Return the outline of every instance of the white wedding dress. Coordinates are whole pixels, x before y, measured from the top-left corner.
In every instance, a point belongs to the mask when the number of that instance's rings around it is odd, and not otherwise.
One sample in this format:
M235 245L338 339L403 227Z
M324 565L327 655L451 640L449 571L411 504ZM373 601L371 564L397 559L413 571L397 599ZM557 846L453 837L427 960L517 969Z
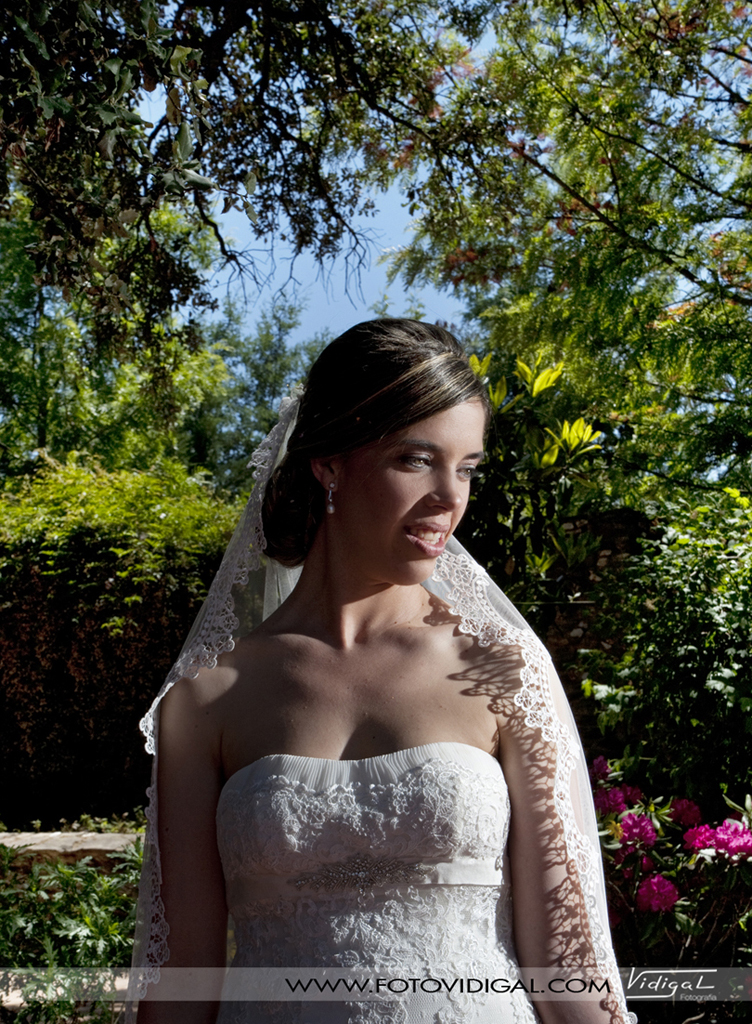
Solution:
M506 784L498 760L478 748L463 743L440 742L355 761L328 760L281 754L263 757L235 773L223 788L217 811L217 834L237 946L233 967L350 968L392 981L392 991L400 991L404 979L438 979L445 991L388 996L387 1001L333 1002L222 1002L218 1024L488 1024L533 1024L538 1019L524 990L504 995L462 991L468 979L517 979L517 968L512 936L512 904L506 849L510 807Z
M222 1001L217 1024L533 1024L538 1018L524 990L503 994L460 991L454 981L517 978L512 933L512 898L506 851L510 806L501 766L489 753L463 743L439 742L353 762L280 755L265 756L235 773L223 787L217 810L217 836L237 945L235 968L348 968L393 979L435 979L446 984L441 994L421 992L383 1001L300 1002ZM598 973L614 985L614 1021L636 1022L626 1008L611 945L597 825L584 756L571 710L545 650L524 619L479 565L452 536L425 585L458 619L459 632L475 637L479 648L513 646L523 658L514 704L545 755L552 800L549 830L573 877ZM178 658L141 724L148 751L154 755L126 1022L133 1024L138 1003L169 962L169 929L161 894L162 878L158 822L158 719L160 702L172 686L216 666L218 658L288 598L302 568L287 569L262 555L266 548L261 510L267 482L283 458L299 409L299 392L281 402L279 421L252 455L254 488L206 600ZM570 926L562 931L578 953L580 931ZM492 710L496 691L491 678L487 692Z

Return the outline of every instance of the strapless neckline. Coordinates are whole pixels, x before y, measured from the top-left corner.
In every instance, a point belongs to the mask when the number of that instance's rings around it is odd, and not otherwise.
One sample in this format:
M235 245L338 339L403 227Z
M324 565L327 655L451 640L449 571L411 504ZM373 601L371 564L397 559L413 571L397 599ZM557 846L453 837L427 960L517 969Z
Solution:
M492 764L501 775L501 766L497 758L477 746L459 741L437 741L358 759L347 759L325 758L283 753L275 753L264 755L242 767L229 776L222 788L222 792L237 785L241 779L263 769L265 774L273 774L274 762L278 762L280 767L308 769L306 774L320 776L322 781L331 781L340 772L348 777L359 774L358 768L366 770L370 767L384 766L396 774L418 766L432 757L445 759L445 755L453 749L457 751L463 763L470 759L485 763L487 769Z

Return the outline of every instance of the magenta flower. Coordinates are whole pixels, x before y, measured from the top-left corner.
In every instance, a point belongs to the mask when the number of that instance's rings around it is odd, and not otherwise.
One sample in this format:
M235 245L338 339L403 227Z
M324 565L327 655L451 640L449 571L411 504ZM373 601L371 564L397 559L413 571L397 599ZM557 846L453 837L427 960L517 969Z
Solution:
M714 845L717 850L728 858L752 858L752 833L742 822L728 818L715 831Z
M646 847L652 847L655 843L657 838L655 829L650 819L646 816L628 813L619 821L622 829L622 842L627 845L634 846L641 844Z
M639 787L628 785L630 784L624 784L621 788L628 805L633 805L643 800L643 794Z
M598 756L593 762L590 769L590 778L594 781L607 779L611 773L607 759L602 756Z
M638 910L643 911L663 912L670 910L679 898L678 890L672 882L659 874L654 874L643 880L638 889L636 899Z
M595 791L594 798L594 804L597 811L603 814L614 813L620 813L626 810L626 805L623 793L620 788L616 787L611 789L599 788Z
M643 856L641 863L642 872L647 873L652 871L655 869L655 865L652 859L648 856Z
M687 850L697 850L714 848L715 844L715 830L707 825L701 825L698 827L692 828L684 833L684 845Z
M672 800L670 810L671 817L677 824L690 827L700 825L701 821L701 812L699 806L691 800L681 798Z

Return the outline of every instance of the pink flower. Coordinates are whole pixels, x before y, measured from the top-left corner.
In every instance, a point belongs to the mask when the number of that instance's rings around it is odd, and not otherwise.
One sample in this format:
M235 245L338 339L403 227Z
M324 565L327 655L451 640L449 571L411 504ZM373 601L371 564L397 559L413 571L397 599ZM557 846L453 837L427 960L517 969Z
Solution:
M684 826L696 826L700 824L702 816L698 805L692 801L684 798L672 799L670 810L670 817L678 824Z
M684 845L687 850L699 850L703 849L714 848L715 844L715 830L707 825L701 825L698 827L692 828L684 833Z
M594 795L594 804L597 811L602 814L615 813L620 813L626 810L626 805L622 791L619 787L611 789L598 788Z
M653 860L648 856L644 856L641 862L642 872L647 873L653 871L655 867Z
M741 857L746 858L752 858L752 833L742 822L728 819L715 830L715 838L713 844L718 851L729 858Z
M611 773L611 771L606 758L602 756L598 756L593 762L590 769L590 776L593 781L607 779Z
M643 800L643 793L638 787L624 784L621 788L628 805L633 805Z
M643 911L663 912L670 910L679 898L678 890L672 882L659 874L654 874L643 880L638 889L636 899L638 910Z
M629 813L624 816L620 822L622 830L622 843L631 846L641 844L646 847L652 847L656 841L656 831L650 819L646 816Z

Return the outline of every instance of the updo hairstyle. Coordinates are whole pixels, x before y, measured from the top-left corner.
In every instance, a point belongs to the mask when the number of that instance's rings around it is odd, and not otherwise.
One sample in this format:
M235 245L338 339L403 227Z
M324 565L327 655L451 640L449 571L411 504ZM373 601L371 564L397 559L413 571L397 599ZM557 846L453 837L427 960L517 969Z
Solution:
M479 400L490 415L486 388L471 368L461 346L452 334L441 327L414 320L387 318L357 324L329 344L314 362L306 381L297 421L288 443L286 456L271 478L266 489L262 512L267 554L284 565L296 566L305 559L324 514L324 491L311 470L310 459L345 455L373 444L410 425L469 400Z

